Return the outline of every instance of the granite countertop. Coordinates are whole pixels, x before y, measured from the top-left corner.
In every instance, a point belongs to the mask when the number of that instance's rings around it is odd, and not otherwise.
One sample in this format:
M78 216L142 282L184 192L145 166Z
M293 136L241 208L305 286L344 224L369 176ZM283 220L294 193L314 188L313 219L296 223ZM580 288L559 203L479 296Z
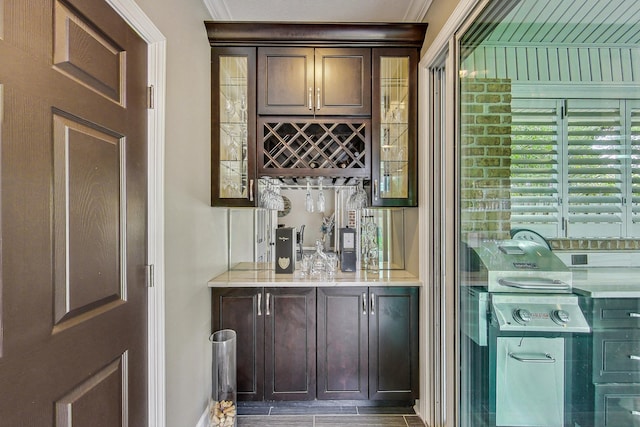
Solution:
M276 274L270 263L241 263L236 265L231 269L211 279L208 283L209 287L254 287L258 286L305 287L313 286L318 287L341 286L423 286L418 277L404 270L381 270L377 273L370 273L365 271L349 272L336 272L335 278L327 279L308 278L303 276L301 271L297 270L292 274Z
M640 267L617 268L609 267L597 267L595 268L572 268L573 276L573 290L575 294L586 296L593 298L640 298Z

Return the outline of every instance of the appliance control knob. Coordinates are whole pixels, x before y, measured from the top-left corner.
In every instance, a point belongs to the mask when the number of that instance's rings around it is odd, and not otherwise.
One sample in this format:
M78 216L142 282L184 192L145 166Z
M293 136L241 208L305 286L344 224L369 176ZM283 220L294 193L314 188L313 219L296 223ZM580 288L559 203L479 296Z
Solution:
M568 312L564 310L555 310L553 311L551 316L554 321L558 324L563 325L569 322L570 320L570 316Z
M513 313L513 316L516 321L521 324L525 324L531 321L532 317L531 313L530 311L526 309L521 308L519 309L515 309Z

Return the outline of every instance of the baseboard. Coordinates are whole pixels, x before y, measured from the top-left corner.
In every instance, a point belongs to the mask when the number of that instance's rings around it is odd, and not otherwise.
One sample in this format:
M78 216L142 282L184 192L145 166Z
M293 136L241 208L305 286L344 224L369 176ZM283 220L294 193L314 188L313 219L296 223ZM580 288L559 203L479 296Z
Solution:
M195 427L209 427L208 420L208 407L207 407Z

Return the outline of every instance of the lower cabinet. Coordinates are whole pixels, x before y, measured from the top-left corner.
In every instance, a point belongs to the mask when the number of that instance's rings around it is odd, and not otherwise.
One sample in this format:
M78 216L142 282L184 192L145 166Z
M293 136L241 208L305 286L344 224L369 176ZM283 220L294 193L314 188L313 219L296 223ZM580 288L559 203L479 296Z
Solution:
M328 288L319 287L318 292L318 343L317 378L319 399L360 399L409 401L418 397L419 383L418 365L419 345L419 309L418 288L384 287L362 287Z
M581 297L580 302L594 333L574 339L575 366L574 371L574 403L577 423L584 427L640 427L640 298L594 298Z
M353 287L257 288L212 288L212 330L233 329L237 334L237 383L239 400L249 401L334 399L339 400L386 400L409 401L418 397L419 300L417 287Z
M234 329L237 335L237 385L238 399L246 401L277 400L311 400L315 398L316 338L316 289L312 288L213 288L212 299L212 326L214 331L222 329Z

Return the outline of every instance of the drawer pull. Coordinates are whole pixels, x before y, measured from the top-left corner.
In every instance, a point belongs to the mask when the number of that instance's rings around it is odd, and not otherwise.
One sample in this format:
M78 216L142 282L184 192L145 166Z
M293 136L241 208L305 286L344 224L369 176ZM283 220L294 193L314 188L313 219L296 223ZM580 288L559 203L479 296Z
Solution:
M632 360L640 360L640 356L636 355L631 355L628 357Z
M640 318L640 313L630 312L629 315L630 317L635 318Z
M524 356L514 353L509 353L509 357L521 362L526 363L555 363L556 359L551 356L550 354L546 353L541 356L543 357L530 357Z
M637 416L640 416L640 411L632 410L630 411L631 415Z

